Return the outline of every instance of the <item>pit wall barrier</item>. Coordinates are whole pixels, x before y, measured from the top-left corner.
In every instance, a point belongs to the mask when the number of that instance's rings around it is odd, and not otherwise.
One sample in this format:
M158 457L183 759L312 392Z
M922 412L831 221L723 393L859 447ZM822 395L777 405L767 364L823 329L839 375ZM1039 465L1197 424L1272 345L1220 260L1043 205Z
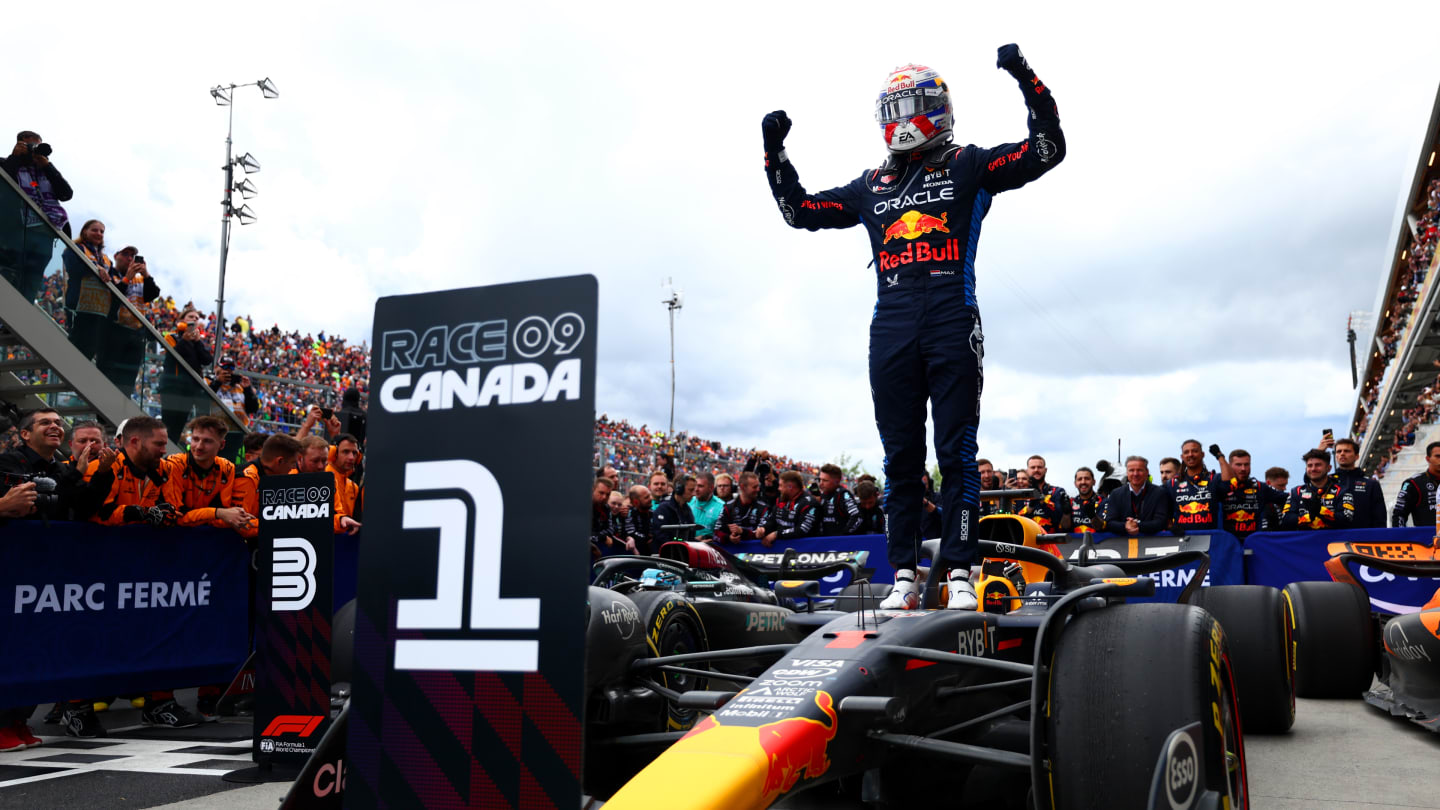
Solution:
M105 527L81 523L10 521L0 528L0 708L70 699L228 682L249 652L249 550L233 532L207 528ZM1431 542L1432 530L1423 528L1256 533L1243 544L1224 532L1208 532L1212 562L1207 584L1252 583L1283 587L1291 581L1331 579L1323 568L1330 542ZM788 546L823 563L827 552L866 550L874 582L893 582L883 535L810 538L766 547L758 541L723 545L728 552L781 555ZM1356 565L1357 578L1366 585L1376 611L1415 612L1440 588L1440 580L1402 578ZM337 607L354 597L360 537L339 535L335 539L334 603ZM1174 599L1190 577L1179 569L1168 580L1157 574L1157 599ZM824 593L838 593L850 580L847 572L821 583ZM1172 545L1157 536L1142 545L1158 552Z

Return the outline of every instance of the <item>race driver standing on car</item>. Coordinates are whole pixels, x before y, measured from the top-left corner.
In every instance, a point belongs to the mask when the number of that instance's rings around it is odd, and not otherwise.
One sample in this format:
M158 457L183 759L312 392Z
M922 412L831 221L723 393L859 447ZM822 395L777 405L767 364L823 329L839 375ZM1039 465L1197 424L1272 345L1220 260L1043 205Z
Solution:
M974 521L978 520L980 481L975 457L983 376L983 335L976 297L975 257L981 225L995 194L1022 186L1060 163L1066 151L1056 107L1048 87L1038 79L1015 44L999 47L997 65L1017 79L1028 109L1029 139L988 149L952 144L953 111L948 86L932 68L911 64L893 71L877 99L876 115L890 153L884 164L844 186L815 194L805 192L782 144L792 124L783 110L764 116L763 127L768 182L787 224L809 230L865 225L871 240L879 292L870 329L869 374L877 426L884 446L889 560L896 573L896 587L880 606L888 609L915 608L919 602L918 563L922 500L921 476L926 467L926 400L934 413L936 453L943 479L943 535L934 571L948 570L949 608L974 609L978 603L968 575L978 560Z

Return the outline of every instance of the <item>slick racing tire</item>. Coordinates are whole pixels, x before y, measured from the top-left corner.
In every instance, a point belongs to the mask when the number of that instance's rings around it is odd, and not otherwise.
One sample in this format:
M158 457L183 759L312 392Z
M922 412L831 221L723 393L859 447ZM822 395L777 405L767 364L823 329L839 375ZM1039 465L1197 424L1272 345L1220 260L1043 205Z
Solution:
M1287 732L1293 724L1295 713L1295 692L1293 644L1293 616L1287 601L1279 589L1256 585L1202 587L1194 596L1191 603L1210 611L1224 628L1232 657L1245 734L1275 734Z
M652 656L665 656L708 651L709 646L702 619L691 602L679 593L668 591L643 591L629 595L642 617L642 624ZM708 679L694 675L652 670L649 674L661 687L678 692L705 690L708 686ZM667 701L665 730L675 731L689 729L699 718L699 713L692 709L681 709L672 701ZM695 669L706 669L704 662L693 662L685 666Z
M1316 581L1292 582L1284 591L1294 613L1296 630L1296 683L1298 696L1308 698L1359 698L1372 683L1376 645L1368 597L1361 587L1348 583Z
M1220 623L1208 611L1189 605L1149 603L1119 605L1078 614L1062 631L1053 654L1045 719L1055 805L1060 810L1146 810L1154 774L1172 732L1198 722L1201 729L1203 769L1193 767L1179 780L1167 779L1173 806L1189 806L1180 800L1202 791L1214 792L1236 810L1250 807L1240 713L1231 658Z

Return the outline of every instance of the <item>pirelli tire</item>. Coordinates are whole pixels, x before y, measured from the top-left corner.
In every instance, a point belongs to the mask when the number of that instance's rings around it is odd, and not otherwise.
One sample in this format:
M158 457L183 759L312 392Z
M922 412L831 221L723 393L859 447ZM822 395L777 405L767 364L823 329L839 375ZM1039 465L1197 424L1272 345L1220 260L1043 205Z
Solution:
M1293 582L1283 590L1295 615L1296 694L1306 698L1358 698L1370 687L1374 673L1376 650L1375 632L1368 597L1363 589L1351 583L1316 581Z
M1240 712L1230 655L1223 628L1211 613L1191 604L1123 604L1077 615L1061 633L1053 655L1044 718L1054 806L1060 810L1148 810L1150 790L1163 749L1172 732L1197 722L1201 723L1204 767L1186 781L1169 784L1181 796L1187 790L1214 792L1236 810L1250 807Z
M642 618L642 625L652 656L662 656L709 651L709 643L702 618L692 603L681 594L669 591L641 591L629 594ZM679 692L707 689L708 679L694 675L659 671L653 671L648 674L662 687ZM700 717L696 710L679 708L673 701L667 701L665 724L667 731L688 730ZM704 669L703 664L691 663L689 668Z
M1261 585L1234 585L1202 588L1193 596L1192 603L1207 610L1219 620L1225 631L1233 663L1245 734L1277 734L1287 732L1293 725L1295 715L1294 640L1294 617L1288 601L1279 589Z

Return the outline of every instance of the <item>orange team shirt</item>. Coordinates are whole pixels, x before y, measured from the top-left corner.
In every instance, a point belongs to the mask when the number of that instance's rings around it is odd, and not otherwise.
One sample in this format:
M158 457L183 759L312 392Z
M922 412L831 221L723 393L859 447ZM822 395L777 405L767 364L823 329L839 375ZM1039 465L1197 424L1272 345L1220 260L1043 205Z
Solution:
M184 526L210 525L222 528L228 527L216 518L216 509L236 506L236 476L233 462L217 457L209 471L202 471L192 463L188 453L177 453L166 458L163 463L167 468L167 480L164 492L166 501L175 505L181 513L178 524Z
M98 510L89 520L106 525L120 525L130 522L125 519L125 507L132 506L147 508L163 502L171 503L163 497L166 480L167 467L163 462L157 471L147 475L135 470L122 450L108 467L100 469L98 459L89 463L84 475L84 482L105 492Z

